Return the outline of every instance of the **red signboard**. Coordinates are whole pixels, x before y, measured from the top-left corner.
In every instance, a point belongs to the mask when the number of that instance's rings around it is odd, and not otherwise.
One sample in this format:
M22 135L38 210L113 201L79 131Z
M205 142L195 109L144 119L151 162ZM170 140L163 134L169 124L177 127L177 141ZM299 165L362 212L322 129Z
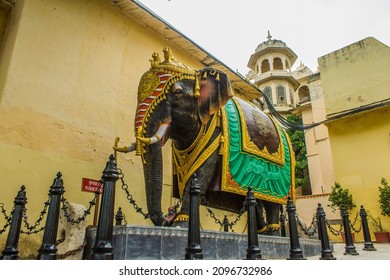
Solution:
M91 192L96 192L97 190L101 190L99 191L102 192L102 184L97 180L90 179L86 178L82 178L82 185L81 189L82 191Z

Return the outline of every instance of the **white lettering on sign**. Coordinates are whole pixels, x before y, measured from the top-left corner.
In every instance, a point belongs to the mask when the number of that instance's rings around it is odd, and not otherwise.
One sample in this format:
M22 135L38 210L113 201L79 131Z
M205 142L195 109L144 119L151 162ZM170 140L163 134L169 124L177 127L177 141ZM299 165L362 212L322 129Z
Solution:
M100 189L101 192L102 184L101 185L100 181L86 178L83 178L82 181L82 189L80 190L90 192L95 192Z

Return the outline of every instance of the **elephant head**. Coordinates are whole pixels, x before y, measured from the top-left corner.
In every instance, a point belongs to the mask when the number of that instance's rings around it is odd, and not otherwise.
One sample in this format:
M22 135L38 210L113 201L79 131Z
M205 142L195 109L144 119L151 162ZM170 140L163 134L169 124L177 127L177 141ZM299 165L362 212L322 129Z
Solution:
M229 81L225 73L211 68L207 68L199 71L191 69L176 60L169 49L164 48L164 61L161 62L159 55L154 53L151 62L151 67L141 78L138 90L138 104L135 119L135 131L137 142L130 146L116 149L121 152L127 152L135 150L141 156L143 161L146 193L148 210L152 221L155 225L163 225L167 223L162 212L161 207L163 165L162 158L162 147L170 137L178 149L185 150L194 142L200 132L201 128L206 126L212 116L233 96Z

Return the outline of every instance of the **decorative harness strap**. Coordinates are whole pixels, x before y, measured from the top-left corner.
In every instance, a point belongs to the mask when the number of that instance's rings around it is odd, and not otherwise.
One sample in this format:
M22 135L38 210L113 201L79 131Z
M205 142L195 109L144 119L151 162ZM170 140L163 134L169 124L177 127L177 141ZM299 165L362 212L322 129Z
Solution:
M177 174L179 191L182 197L185 186L187 182L195 171L209 158L220 145L221 142L223 142L223 137L221 133L215 138L211 144L207 146L210 141L213 134L216 128L219 123L218 119L221 117L217 113L213 118L209 126L202 125L200 131L193 144L188 148L184 150L180 150L176 148L174 144L172 146L173 152L174 170L174 174Z

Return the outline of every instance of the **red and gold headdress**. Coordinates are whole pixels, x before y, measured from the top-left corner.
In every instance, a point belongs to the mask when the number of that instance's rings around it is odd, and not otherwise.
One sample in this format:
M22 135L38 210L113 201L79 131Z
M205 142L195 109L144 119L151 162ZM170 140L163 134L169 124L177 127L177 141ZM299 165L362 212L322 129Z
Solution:
M146 129L150 115L158 104L162 101L166 99L166 95L173 84L182 79L191 79L196 81L195 90L195 95L199 95L199 89L197 73L195 70L189 68L174 58L170 49L168 48L163 48L164 56L164 60L162 63L158 53L153 53L151 61L151 67L141 78L138 90L138 104L135 119L135 132L139 131L139 127L142 127L142 136L146 131Z

